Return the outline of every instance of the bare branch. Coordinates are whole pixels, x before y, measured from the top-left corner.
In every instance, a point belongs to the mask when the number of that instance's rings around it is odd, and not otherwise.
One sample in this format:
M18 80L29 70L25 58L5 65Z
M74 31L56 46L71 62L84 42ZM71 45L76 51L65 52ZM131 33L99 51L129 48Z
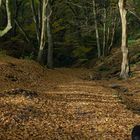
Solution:
M10 31L12 27L11 22L11 14L9 6L9 0L6 0L6 5L7 19L7 27L6 25L5 29L1 30L0 33L0 37L4 36L6 33ZM1 0L0 1L1 3Z
M128 12L132 14L134 16L140 21L140 16L137 15L136 12L129 9L128 8Z
M0 8L2 4L2 0L0 0Z

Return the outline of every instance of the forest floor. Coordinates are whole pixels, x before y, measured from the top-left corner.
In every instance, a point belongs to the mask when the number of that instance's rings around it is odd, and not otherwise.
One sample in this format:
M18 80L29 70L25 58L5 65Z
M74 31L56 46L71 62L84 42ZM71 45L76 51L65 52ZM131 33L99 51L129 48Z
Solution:
M6 56L0 56L0 128L0 140L8 140L6 139L14 140L24 139L45 140L100 140L129 140L130 138L131 131L134 125L140 124L140 117L139 113L140 107L140 67L133 68L134 75L128 80L119 80L115 78L96 80L91 79L92 70L83 68L65 68L49 70L30 60L21 60Z

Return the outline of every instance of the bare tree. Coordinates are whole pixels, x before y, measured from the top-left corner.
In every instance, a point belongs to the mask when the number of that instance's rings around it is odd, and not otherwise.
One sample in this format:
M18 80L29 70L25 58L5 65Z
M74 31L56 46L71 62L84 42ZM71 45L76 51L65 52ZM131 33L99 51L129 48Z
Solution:
M39 20L40 10L42 9L38 8L39 9L38 12L38 14L35 8L35 1L34 0L30 0L31 6L33 17L33 18L35 25L36 33L38 44L40 44L40 24ZM41 2L38 4L41 5ZM41 21L41 18L40 19Z
M130 69L129 65L128 52L128 47L127 32L127 21L126 14L127 16L126 4L127 0L119 0L119 4L118 2L121 19L122 27L122 41L121 48L123 57L122 62L120 77L126 79L129 77L129 73Z
M51 7L50 2L47 7L47 31L48 45L47 61L47 63L48 68L53 68L53 45L52 34L51 30L50 19L52 12L52 11Z
M111 39L110 43L108 47L108 52L106 53L110 54L111 50L112 49L114 40L115 34L116 25L117 17L114 17L113 21L112 22L112 30Z
M7 26L4 28L6 29L0 30L0 37L4 36L6 33L10 31L12 27L11 20L11 12L9 6L9 0L6 0L6 7L7 21ZM2 3L2 0L0 0L0 7Z
M46 13L48 4L48 0L43 0L42 5L42 21L41 25L42 23L41 30L41 34L40 45L38 54L38 58L37 59L39 63L43 63L44 60L43 59L44 50L46 42L46 31L47 17Z
M97 19L96 8L96 4L95 0L93 0L93 10L94 18L95 28L96 34L97 48L98 54L98 58L101 57L101 51L100 44L99 35L98 26Z
M103 58L105 56L106 50L106 25L107 15L106 2L105 0L104 2L104 7L103 11L105 11L103 13L104 17L103 30Z

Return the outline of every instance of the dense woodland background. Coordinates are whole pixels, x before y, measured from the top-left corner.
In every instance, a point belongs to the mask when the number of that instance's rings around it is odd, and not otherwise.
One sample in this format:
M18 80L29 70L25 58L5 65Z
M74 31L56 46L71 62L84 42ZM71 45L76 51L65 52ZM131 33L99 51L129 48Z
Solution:
M12 50L9 53L19 58L25 58L38 59L41 63L46 65L51 68L53 67L62 67L74 65L80 66L86 63L95 58L103 58L111 54L112 48L121 46L121 21L120 14L118 6L118 0L76 0L51 0L47 1L35 0L14 0L9 2L9 10L11 13L10 17L12 26L12 29L5 36L0 39L1 45L1 50ZM140 35L140 14L139 16L140 8L140 4L139 0L129 0L124 3L126 3L125 7L127 11L128 40L128 44L131 44L135 40L139 39ZM7 22L6 9L6 1L3 0L1 5L0 12L0 28L2 29L6 26ZM46 6L43 4L46 3ZM45 10L45 13L42 11Z

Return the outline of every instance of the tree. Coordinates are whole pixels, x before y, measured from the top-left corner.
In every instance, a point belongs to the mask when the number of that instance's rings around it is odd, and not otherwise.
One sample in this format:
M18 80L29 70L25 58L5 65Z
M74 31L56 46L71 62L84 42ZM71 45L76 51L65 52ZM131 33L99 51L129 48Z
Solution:
M0 37L4 36L6 33L10 31L12 27L11 20L11 12L9 6L9 0L6 0L6 7L7 21L7 27L6 25L5 29L1 30L0 33ZM0 0L0 7L2 3L2 0Z
M128 53L128 47L127 32L127 23L126 14L127 16L126 4L127 0L119 0L119 4L118 2L121 19L122 27L122 37L121 48L123 57L122 59L122 63L120 77L126 79L129 77L129 72L130 70L129 66Z
M104 18L103 27L103 58L105 55L106 41L106 26L107 14L106 1L107 0L105 0L103 6L104 4L103 13L104 17L103 15Z
M41 22L42 18L39 18L42 10L41 10L40 6L42 6L42 2L40 1L39 0L38 13L35 7L35 2L37 1L31 0L30 0L33 17L33 20L35 24L36 33L38 44L40 44L40 40L41 36L39 35L41 35L40 30L40 26L42 25L39 25L43 22Z
M48 45L47 61L47 63L48 68L53 68L53 43L51 29L50 19L51 20L50 18L52 13L52 9L49 1L47 8L47 31Z
M41 30L41 34L40 45L38 54L38 58L37 59L39 63L43 63L44 59L43 57L44 53L45 46L46 42L46 31L47 17L46 13L48 4L48 0L43 0L42 5L42 23L40 24L42 24L41 28L42 26Z
M99 36L98 25L97 21L96 8L96 4L95 0L93 0L93 7L94 21L95 25L96 37L97 45L97 49L98 53L97 51L98 55L98 58L101 57L101 52L100 43Z

